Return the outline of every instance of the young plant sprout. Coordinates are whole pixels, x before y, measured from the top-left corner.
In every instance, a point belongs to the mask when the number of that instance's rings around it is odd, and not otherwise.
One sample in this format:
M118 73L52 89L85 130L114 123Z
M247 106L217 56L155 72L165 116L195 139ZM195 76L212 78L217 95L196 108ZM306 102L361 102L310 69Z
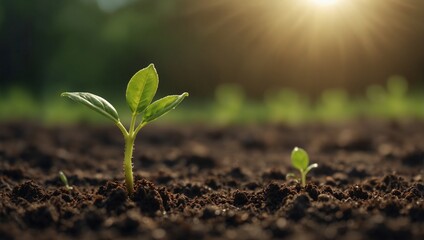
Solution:
M301 183L302 187L306 187L306 176L311 169L318 167L318 164L316 163L309 165L309 158L308 154L304 149L297 147L295 147L292 152L291 155L291 160L292 166L300 171L301 179ZM293 173L289 173L288 175L287 173L287 177L293 177L294 175Z
M157 91L159 81L157 71L152 63L149 66L138 71L130 80L127 86L126 93L126 101L132 113L130 125L128 131L123 125L120 120L117 112L111 104L103 98L93 94L84 92L63 92L61 96L67 97L92 109L103 115L113 121L123 134L125 142L124 161L123 165L125 177L125 182L128 193L132 195L134 182L133 177L132 164L133 146L137 135L141 128L178 106L189 94L186 92L180 95L170 95L151 103ZM141 116L141 120L137 123L137 116Z
M70 186L69 186L67 178L65 174L61 171L59 171L59 177L61 181L64 185L67 190L71 190L74 188Z

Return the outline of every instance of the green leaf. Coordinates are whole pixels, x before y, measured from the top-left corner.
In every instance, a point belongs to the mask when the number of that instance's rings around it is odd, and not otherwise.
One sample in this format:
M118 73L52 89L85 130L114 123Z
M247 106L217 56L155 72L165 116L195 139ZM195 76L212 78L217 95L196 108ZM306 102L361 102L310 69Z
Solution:
M189 95L187 92L182 93L184 94L178 95L173 95L167 96L156 101L150 105L148 106L143 115L142 121L145 122L150 122L165 114L179 105L183 100L183 99Z
M309 165L305 171L306 175L311 169L319 167L318 166L318 164L316 163Z
M113 106L107 101L101 97L90 93L84 92L65 92L60 95L63 97L67 97L71 99L76 102L80 103L94 110L110 119L116 123L119 122L119 117L117 112Z
M296 147L292 150L291 157L292 165L296 168L303 171L307 169L309 162L309 157L307 153L304 149Z
M149 105L152 101L155 94L157 90L159 81L157 72L153 64L151 64L147 67L142 69L135 74L130 80L127 87L126 94L126 101L130 108L133 113L138 114L144 111Z

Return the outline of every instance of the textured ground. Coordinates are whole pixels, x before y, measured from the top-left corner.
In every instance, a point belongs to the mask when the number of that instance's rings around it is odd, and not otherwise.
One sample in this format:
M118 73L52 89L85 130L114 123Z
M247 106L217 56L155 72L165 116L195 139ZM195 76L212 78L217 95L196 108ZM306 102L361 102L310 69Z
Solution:
M350 123L329 125L305 125L297 128L280 125L220 127L190 126L169 127L165 126L147 126L137 139L134 156L134 168L136 179L136 190L132 197L127 196L122 180L123 141L119 131L113 127L96 127L84 125L48 128L32 124L0 123L0 239L258 239L424 239L424 122L400 122L359 121ZM289 156L294 146L304 147L310 153L311 161L321 165L311 171L307 187L303 188L293 181L285 181L285 175L291 171ZM74 190L65 190L58 178L59 170L65 171Z

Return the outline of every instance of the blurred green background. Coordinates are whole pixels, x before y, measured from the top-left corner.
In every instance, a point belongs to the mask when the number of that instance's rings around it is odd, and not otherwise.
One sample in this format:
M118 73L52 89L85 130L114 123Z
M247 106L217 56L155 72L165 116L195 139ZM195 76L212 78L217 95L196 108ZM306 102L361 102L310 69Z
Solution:
M87 91L103 96L116 106L121 115L129 112L124 97L127 82L135 72L151 63L155 64L160 77L158 97L188 91L191 95L177 110L166 116L165 121L190 121L223 123L332 121L363 117L402 118L424 118L424 0L337 0L332 6L320 4L318 0L145 0L0 0L0 121L30 119L46 122L98 121L101 116L59 97L62 91Z

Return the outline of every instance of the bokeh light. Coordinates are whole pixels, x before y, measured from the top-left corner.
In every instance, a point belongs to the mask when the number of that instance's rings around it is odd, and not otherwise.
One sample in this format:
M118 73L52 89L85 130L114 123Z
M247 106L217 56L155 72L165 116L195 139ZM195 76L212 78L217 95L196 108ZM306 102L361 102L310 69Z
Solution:
M0 99L5 107L2 115L14 108L4 99L15 95L23 99L20 93L27 91L35 102L51 106L61 91L82 89L110 97L115 104L122 100L117 92L125 91L125 80L140 68L153 62L160 73L161 89L164 93L189 91L191 99L209 100L214 98L222 85L237 85L243 88L245 101L267 99L270 110L279 105L268 99L286 99L296 95L319 99L322 94L330 89L344 90L348 94L364 95L368 86L385 84L389 76L398 75L405 77L411 89L421 89L424 83L424 0L276 0L216 0L212 1L182 0L177 3L173 0L126 0L120 1L104 0L46 1L22 5L15 1L0 0L0 62ZM58 114L54 111L45 110L45 115L50 112L53 117ZM276 114L271 118L278 119L280 115ZM287 116L286 110L280 116ZM292 119L299 119L294 113ZM306 105L301 101L298 106ZM28 112L26 107L21 112Z
M333 5L339 2L339 0L311 0L309 1L315 5L320 6L328 6Z

